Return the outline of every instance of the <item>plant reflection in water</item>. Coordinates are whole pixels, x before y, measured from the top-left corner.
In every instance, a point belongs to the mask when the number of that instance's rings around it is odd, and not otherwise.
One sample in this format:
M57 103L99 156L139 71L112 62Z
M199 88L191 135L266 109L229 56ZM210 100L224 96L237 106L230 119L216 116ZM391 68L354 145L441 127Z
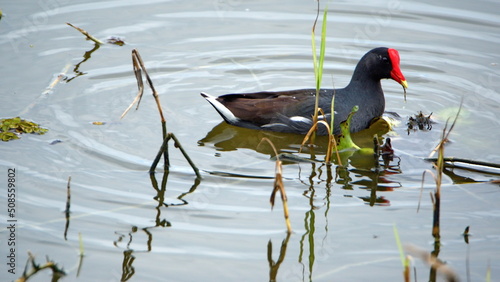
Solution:
M394 156L388 139L382 147L380 138L371 138L375 132L380 134L380 128L369 131L363 135L357 134L352 136L356 143L370 150L352 151L340 153L342 163L346 166L334 166L337 164L326 164L315 157L326 153L326 148L323 144L328 144L325 136L318 136L316 142L317 146L310 148L303 148L302 153L298 153L303 139L302 135L287 134L264 131L257 131L233 126L222 123L212 129L207 136L198 142L201 147L210 142L220 151L231 151L243 148L250 149L274 158L275 153L267 146L258 146L262 138L269 138L275 145L284 164L296 164L298 168L298 179L306 188L302 195L308 199L309 208L304 217L304 224L305 230L300 239L300 249L298 262L303 265L302 276L308 275L308 280L312 280L314 264L317 255L321 255L315 247L316 214L324 205L325 228L328 232L328 214L331 204L330 199L333 185L338 184L345 191L352 191L356 187L369 190L370 195L358 197L371 206L378 205L389 205L390 201L384 197L377 195L377 191L391 191L402 186L399 182L392 181L388 176L401 173L400 166L400 159ZM272 241L268 242L268 259L270 270L270 281L275 281L281 264L284 260L289 236L288 234L282 243L279 257L277 261L272 260ZM224 177L241 177L241 175L225 171L213 173ZM324 192L316 189L324 185ZM318 195L324 193L322 199L318 201ZM310 166L310 170L301 168ZM253 176L258 179L264 176ZM346 193L345 197L353 197ZM302 175L305 170L306 176Z
M124 249L123 253L123 257L121 281L127 281L134 275L135 270L132 264L136 257L132 254L139 251L131 247L134 237L140 238L146 234L146 243L139 243L140 246L145 244L146 249L138 252L151 252L153 248L153 235L149 229L171 227L172 223L162 216L163 209L172 207L188 205L189 203L184 197L194 192L200 183L201 179L196 177L193 184L188 191L177 196L179 202L173 203L165 203L165 196L169 172L170 171L164 170L161 182L159 185L154 172L150 173L150 178L152 186L156 193L156 194L153 198L158 204L155 206L156 214L154 221L156 225L140 228L136 226L132 226L131 231L126 234L115 232L118 237L114 242L115 247ZM121 246L124 242L126 246Z

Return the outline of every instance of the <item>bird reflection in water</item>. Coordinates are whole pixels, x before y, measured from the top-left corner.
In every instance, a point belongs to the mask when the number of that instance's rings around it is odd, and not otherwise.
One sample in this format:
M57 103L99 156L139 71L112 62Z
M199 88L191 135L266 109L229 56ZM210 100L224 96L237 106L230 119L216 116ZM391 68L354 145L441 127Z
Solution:
M400 158L395 158L391 161L387 162L387 152L385 162L382 158L375 160L373 150L367 154L366 150L345 152L340 155L344 166L333 166L322 163L322 158L326 152L328 140L326 136L316 136L315 146L304 146L301 150L301 145L304 135L255 130L238 127L222 122L216 126L202 139L198 142L200 146L206 146L210 144L216 148L219 154L223 151L232 151L240 149L250 149L275 159L274 153L270 146L258 146L264 136L271 140L280 154L280 159L286 165L301 163L299 167L299 180L309 188L303 194L307 197L315 187L322 183L329 187L334 183L339 184L343 190L352 190L356 187L370 191L370 196L360 197L369 205L387 205L391 204L385 197L376 195L377 191L391 191L402 186L399 182L392 181L388 176L401 173L399 166ZM362 148L374 148L373 137L376 133L379 137L388 132L389 124L381 118L366 130L352 135L354 142ZM304 163L309 163L311 170L305 181L302 173ZM225 171L224 176L238 176ZM254 176L260 178L262 176ZM381 138L380 143L383 143Z

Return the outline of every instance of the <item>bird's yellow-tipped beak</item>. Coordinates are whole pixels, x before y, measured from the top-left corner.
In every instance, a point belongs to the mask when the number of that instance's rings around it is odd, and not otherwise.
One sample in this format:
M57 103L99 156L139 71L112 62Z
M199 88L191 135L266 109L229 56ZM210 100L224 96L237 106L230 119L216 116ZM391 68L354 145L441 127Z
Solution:
M408 84L406 80L403 80L399 83L404 87L402 88L407 89L408 88Z

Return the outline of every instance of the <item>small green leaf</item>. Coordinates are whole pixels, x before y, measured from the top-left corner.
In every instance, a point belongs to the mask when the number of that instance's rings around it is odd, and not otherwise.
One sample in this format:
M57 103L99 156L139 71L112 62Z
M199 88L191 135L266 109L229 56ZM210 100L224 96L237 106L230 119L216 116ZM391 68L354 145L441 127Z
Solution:
M21 132L28 133L33 133L34 130L32 126L21 125L21 127L20 125Z
M350 125L352 118L353 115L357 112L359 108L358 106L354 106L348 116L347 120L343 122L340 124L341 130L341 134L339 138L339 142L338 149L339 151L346 150L358 150L361 148L358 146L352 141L350 129Z
M10 132L1 132L0 135L1 140L4 141L8 141L16 139L20 139L19 138L16 133Z

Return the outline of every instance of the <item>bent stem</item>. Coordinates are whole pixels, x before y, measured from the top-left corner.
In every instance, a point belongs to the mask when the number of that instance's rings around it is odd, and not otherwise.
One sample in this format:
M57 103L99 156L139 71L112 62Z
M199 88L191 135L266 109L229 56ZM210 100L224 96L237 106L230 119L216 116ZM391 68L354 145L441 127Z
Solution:
M166 121L163 114L158 94L146 69L143 61L137 49L132 49L132 60L134 72L137 81L138 93L133 101L123 113L120 118L122 118L126 115L133 105L137 103L136 111L138 108L144 92L144 86L142 72L143 70L146 80L152 91L152 94L156 102L162 125L162 131L163 141L159 151L152 164L149 171L152 174L155 170L159 161L163 154L164 160L165 170L169 170L170 165L168 153L168 141L173 138L174 142L174 146L179 149L192 168L198 178L202 179L198 169L195 165L173 133L167 133Z
M178 148L195 173L197 177L197 178L201 179L201 175L198 168L196 166L182 146L176 136L172 133L167 133L167 137L164 140L157 155L154 160L150 168L149 173L154 173L154 172L161 157L168 148L168 141L173 138L174 143L174 147ZM168 167L165 168L168 170Z
M432 174L435 181L436 187L434 194L431 193L431 199L433 203L433 220L432 235L434 238L434 249L431 255L432 259L438 261L437 257L438 257L440 250L440 210L441 194L442 178L444 170L445 163L444 152L444 147L448 140L448 138L456 123L460 113L462 107L463 101L463 97L459 109L452 124L448 129L448 119L442 133L441 139L435 149L431 152L430 157L436 152L438 153L437 160L432 164L436 171L436 175ZM431 268L429 280L431 281L435 281L437 270L437 268L434 264ZM422 185L421 189L423 190L423 184L425 173L428 171L425 171L422 178Z
M144 64L142 59L137 49L132 49L132 57L134 73L136 77L139 90L138 89L138 93L133 101L129 106L123 113L120 118L123 118L134 104L137 103L136 111L138 109L143 93L144 87L142 78L142 74L141 70L144 71L145 76L148 83L152 91L153 96L157 105L161 120L164 124L165 120L162 110L160 101L159 96L147 71Z
M273 150L276 156L275 173L275 178L273 186L273 190L270 197L271 208L273 209L274 206L276 193L279 191L283 205L284 216L288 234L292 233L292 229L289 217L289 212L287 202L287 198L285 188L283 183L282 174L282 163L275 147L271 140L265 137L261 141L257 147L261 145L261 143L265 141L269 143Z
M100 45L104 44L103 42L91 35L86 31L80 28L75 26L68 22L66 24L74 28L84 35L85 35L87 39L92 41Z

